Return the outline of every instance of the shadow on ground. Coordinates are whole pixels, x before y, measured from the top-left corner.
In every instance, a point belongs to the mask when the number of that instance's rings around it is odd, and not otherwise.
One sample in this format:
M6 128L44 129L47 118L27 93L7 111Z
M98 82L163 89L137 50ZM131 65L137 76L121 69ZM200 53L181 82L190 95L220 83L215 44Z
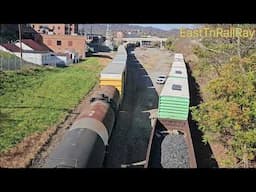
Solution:
M150 114L149 110L156 109L158 102L158 95L149 76L147 72L142 65L131 52L135 48L129 48L127 52L128 52L127 68L127 74L124 98L123 101L122 106L118 115L116 125L112 133L106 158L104 167L116 168L121 167L124 165L128 165L128 167L134 163L144 161L146 158L146 154L150 135L152 127L151 126Z
M168 130L157 120L155 127L155 131L154 133L151 147L149 160L148 165L149 168L163 168L161 164L161 155L162 157L161 150L161 145L163 140L166 135L159 132L166 131Z

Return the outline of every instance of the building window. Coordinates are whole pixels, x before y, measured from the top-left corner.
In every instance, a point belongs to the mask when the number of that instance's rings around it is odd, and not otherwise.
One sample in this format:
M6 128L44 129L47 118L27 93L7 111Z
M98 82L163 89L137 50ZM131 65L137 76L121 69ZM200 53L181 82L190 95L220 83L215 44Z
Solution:
M50 40L48 40L47 43L48 45L52 45L52 41Z
M68 46L72 46L72 41L68 41Z
M57 46L61 46L61 41L59 40L57 40Z

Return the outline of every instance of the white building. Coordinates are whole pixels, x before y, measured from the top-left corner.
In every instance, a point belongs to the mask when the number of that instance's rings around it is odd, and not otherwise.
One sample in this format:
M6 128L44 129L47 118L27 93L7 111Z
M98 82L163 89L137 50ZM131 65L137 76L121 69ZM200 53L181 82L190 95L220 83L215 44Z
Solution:
M55 66L62 65L68 65L72 63L72 58L69 57L69 54L58 54L51 52L45 48L35 42L31 42L34 40L30 40L30 44L22 41L22 59L25 61L36 64L41 65L51 65ZM0 50L13 54L19 57L21 57L20 41L15 44L11 43L1 44L0 46Z

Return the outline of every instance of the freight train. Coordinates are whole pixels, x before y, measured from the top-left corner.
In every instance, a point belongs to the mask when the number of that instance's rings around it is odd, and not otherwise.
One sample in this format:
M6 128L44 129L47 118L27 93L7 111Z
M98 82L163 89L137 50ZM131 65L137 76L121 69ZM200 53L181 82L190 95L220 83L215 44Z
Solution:
M164 86L159 96L158 112L158 116L152 131L148 148L146 164L145 167L182 168L195 168L197 167L193 145L188 121L190 98L188 78L187 70L183 55L184 54L178 53L174 55L174 60L171 67L168 77ZM156 154L162 154L159 156Z
M103 70L100 75L100 85L102 86L107 85L111 85L117 88L120 93L121 99L123 98L124 94L127 70L126 71L127 53L125 46L121 45L122 46L119 46L117 53L115 57L112 61L113 62L109 63L107 67L103 69Z
M100 89L94 93L90 101L89 107L83 109L69 130L65 134L63 139L49 155L43 167L46 168L99 168L103 166L104 159L110 136L116 120L116 116L120 107L124 93L124 87L126 76L126 70L127 54L125 46L121 45L118 49L117 54L115 57L101 73L100 78Z

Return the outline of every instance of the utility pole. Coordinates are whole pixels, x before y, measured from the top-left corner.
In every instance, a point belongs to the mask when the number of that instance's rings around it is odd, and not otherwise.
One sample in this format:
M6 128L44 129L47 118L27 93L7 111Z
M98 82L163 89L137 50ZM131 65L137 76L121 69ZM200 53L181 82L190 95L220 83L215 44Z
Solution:
M66 32L68 36L70 33L70 24L65 24L65 25L67 28L67 32Z
M21 24L18 24L19 30L19 35L20 49L20 60L21 70L22 68L23 63L22 58L23 57L22 50L22 28Z
M110 24L107 24L106 34L106 38L105 45L111 50L113 50L112 39L110 27Z

